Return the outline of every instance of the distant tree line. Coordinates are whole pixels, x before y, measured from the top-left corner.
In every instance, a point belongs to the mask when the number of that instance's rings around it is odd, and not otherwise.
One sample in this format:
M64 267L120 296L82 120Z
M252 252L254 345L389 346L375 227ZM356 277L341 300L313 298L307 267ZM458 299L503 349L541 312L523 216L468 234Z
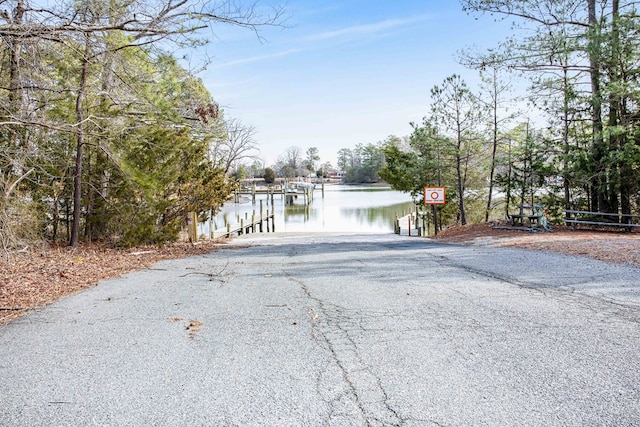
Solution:
M268 168L267 175L280 178L305 178L309 176L316 177L321 177L324 171L330 169L331 165L326 162L321 164L320 161L319 151L317 147L309 147L304 153L300 147L296 146L290 146L285 151L277 160L275 164Z
M357 144L354 149L344 148L340 149L337 154L337 164L339 169L345 172L344 181L347 183L374 183L381 180L380 175L381 168L384 164L384 154L382 148L384 143L369 143L367 144ZM395 141L398 137L389 137L387 141Z

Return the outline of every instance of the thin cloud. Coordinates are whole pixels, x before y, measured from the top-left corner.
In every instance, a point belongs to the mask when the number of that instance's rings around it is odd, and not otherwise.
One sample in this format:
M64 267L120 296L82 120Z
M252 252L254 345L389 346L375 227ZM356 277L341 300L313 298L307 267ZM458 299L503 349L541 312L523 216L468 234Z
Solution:
M312 42L319 42L345 38L356 35L375 35L381 32L428 20L432 17L428 15L423 15L404 19L392 19L370 24L353 26L337 30L320 33L301 38L300 40L307 43ZM271 54L261 55L229 61L224 63L214 65L208 68L222 68L259 62L266 61L310 50L315 47L310 46L306 46L302 48L294 48L277 52Z
M429 17L431 16L424 15L403 19L395 19L387 20L375 23L354 26L332 31L317 34L306 37L305 40L312 42L317 41L324 41L339 38L348 37L354 35L363 35L376 34L383 31L400 27L424 21L431 18Z
M262 55L245 58L214 65L208 68L220 68L246 64L264 61L286 56L300 52L303 49L290 49L285 51L277 52L272 54Z

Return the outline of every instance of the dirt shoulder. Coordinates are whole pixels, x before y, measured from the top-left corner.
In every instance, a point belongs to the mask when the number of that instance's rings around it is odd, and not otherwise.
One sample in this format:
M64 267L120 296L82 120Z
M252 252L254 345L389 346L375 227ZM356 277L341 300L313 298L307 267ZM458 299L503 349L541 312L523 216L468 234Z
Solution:
M96 285L101 280L118 277L128 272L148 267L161 260L179 258L203 254L229 247L223 240L196 244L180 243L158 247L150 247L121 250L95 245L84 245L78 248L54 247L16 254L8 261L4 258L0 258L0 325L23 314L51 303L62 297L75 293ZM558 227L552 232L529 232L503 228L495 228L490 224L471 224L473 225L451 227L439 233L436 239L445 242L474 245L517 247L532 250L544 250L589 257L609 262L624 263L640 267L640 232L628 233L618 231L587 231Z
M620 230L583 230L560 226L554 227L554 232L531 232L503 227L495 228L491 223L449 227L435 238L440 241L473 245L500 246L518 247L523 249L552 251L579 256L584 256L608 262L628 264L640 267L640 232L627 232Z
M123 250L110 248L94 244L86 244L74 249L65 246L45 248L41 250L13 254L8 260L4 257L0 259L0 324L5 323L31 310L40 308L57 300L62 297L76 293L95 285L101 280L118 277L129 272L146 268L161 260L179 258L210 253L226 246L224 240L214 242L204 242L194 245L187 243L179 243L156 247L146 247Z

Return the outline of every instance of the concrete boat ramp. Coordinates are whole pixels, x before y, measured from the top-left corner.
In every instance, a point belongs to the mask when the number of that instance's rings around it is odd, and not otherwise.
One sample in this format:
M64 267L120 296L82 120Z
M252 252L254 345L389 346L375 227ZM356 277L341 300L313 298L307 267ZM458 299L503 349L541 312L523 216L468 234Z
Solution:
M276 234L251 234L236 239L225 249L203 256L160 262L151 268L114 279L0 327L0 426L458 426L462 425L527 426L640 425L640 269L550 253L533 257L519 249L457 246L394 235L286 235Z

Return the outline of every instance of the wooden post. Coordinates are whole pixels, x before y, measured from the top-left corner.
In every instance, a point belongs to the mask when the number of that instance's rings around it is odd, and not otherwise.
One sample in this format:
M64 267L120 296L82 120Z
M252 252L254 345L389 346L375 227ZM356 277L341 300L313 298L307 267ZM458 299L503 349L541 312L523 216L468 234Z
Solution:
M411 236L411 215L408 215L408 236Z
M209 240L212 240L214 235L213 224L213 210L210 210L209 215L208 222L209 228L208 226L209 232Z
M275 232L275 217L274 212L276 211L272 211L271 216L272 226L271 228L272 232Z
M254 209L252 216L252 224L251 229L252 227L252 233L255 233L256 229L255 231L256 217L255 211Z
M256 185L254 181L252 189L252 204L256 205Z
M197 229L197 214L194 212L189 212L188 215L187 219L188 231L189 240L193 243L197 242L198 238Z
M245 220L243 217L240 221L241 226L239 232L240 236L242 234L244 234Z
M432 207L433 211L434 223L434 236L437 236L438 232L438 223L437 212L437 208L435 204L433 204Z
M227 222L226 227L227 232L226 237L230 237L231 233L231 227L230 223Z
M426 213L422 216L422 222L423 236L428 236L428 221Z
M263 201L261 198L260 203L260 221L259 230L262 234L263 230L263 219L264 221L263 212Z

